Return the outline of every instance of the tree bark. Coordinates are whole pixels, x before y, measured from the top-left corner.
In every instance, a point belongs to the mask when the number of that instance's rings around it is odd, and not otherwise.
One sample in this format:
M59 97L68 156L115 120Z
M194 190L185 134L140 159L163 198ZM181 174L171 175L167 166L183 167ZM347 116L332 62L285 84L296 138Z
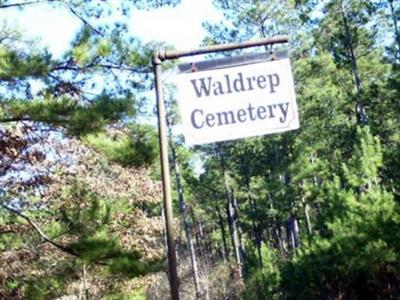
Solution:
M291 214L288 220L286 225L287 231L288 244L291 246L292 250L296 250L299 244L299 229L298 222L295 210L295 205L294 200L292 200L291 205ZM284 183L288 190L290 187L290 183L291 179L289 173L285 173L283 177Z
M202 272L205 279L204 282L205 282L203 287L204 291L203 293L206 300L209 299L209 281L208 283L209 277L208 270L211 270L212 265L210 259L210 252L212 256L212 250L210 246L209 248L208 241L209 240L205 235L203 229L202 223L201 221L197 222L196 223L195 218L193 218L193 223L197 224L198 230L197 230L196 239L199 251L200 257L202 258L203 266L203 272ZM199 234L199 240L197 237Z
M176 153L175 145L174 145L172 140L170 141L171 147L170 145L172 156L173 166L175 173L176 184L178 193L179 210L181 215L182 220L185 234L190 253L190 257L193 271L193 274L192 272L195 289L196 299L198 300L201 298L201 294L199 282L199 277L197 259L194 245L191 233L192 229L187 219L187 213L186 204L184 199L183 188L181 180L180 170ZM170 128L170 138L172 133Z
M243 260L244 262L246 254L243 242L243 233L239 216L237 200L235 195L233 189L231 189L232 203L234 215L234 221L236 225L237 231L238 232L239 248L242 262Z
M347 49L351 65L355 87L357 94L357 96L360 96L361 88L361 80L357 64L357 60L355 54L351 36L350 29L348 22L347 13L346 15L345 9L343 5L343 0L341 0L340 3L340 10L343 22L344 27L345 39L345 45Z
M246 184L248 200L251 208L252 214L251 213L252 224L255 241L255 245L256 245L259 263L260 268L262 269L263 267L263 261L262 257L261 248L262 239L259 226L256 218L257 216L257 204L255 200L251 195L250 186L250 182L249 178L246 178Z
M282 257L283 257L285 253L285 249L284 240L282 237L282 232L281 225L277 217L274 214L273 218L272 235L273 241L275 245L279 250ZM271 195L272 194L268 193L268 199L269 205L271 210L274 210L273 200ZM265 175L266 179L269 180L269 175Z
M301 200L304 210L306 225L307 229L307 233L310 240L312 237L312 226L309 211L309 206L305 197L301 190L302 186L301 182L300 184L299 182L298 187L300 191Z
M220 150L221 149L217 149L217 153L219 157L220 164L224 182L225 193L226 201L225 206L227 217L228 226L232 245L237 265L238 265L238 274L242 279L242 264L239 247L238 236L237 230L234 221L233 215L234 215L232 202L231 197L229 192L230 190L228 180L228 176L227 174L225 161Z
M309 237L312 238L312 225L309 212L309 206L304 197L302 197L302 201L304 209L305 217L306 218L307 232Z
M233 216L234 213L230 195L229 194L229 189L227 181L226 173L224 172L225 189L226 195L226 209L227 219L231 240L232 245L234 252L236 261L239 267L239 275L242 276L241 267L241 262L238 239Z
M295 250L298 248L299 244L299 228L297 219L295 215L296 214L292 214L287 222L287 233L288 245L289 243L291 249L294 250Z
M222 216L221 210L217 202L215 202L215 207L218 215L218 219L221 232L222 239L223 245L222 254L224 262L229 261L229 251L227 241L226 233L224 223L224 219Z
M340 11L343 22L344 27L345 39L345 45L347 49L348 59L349 57L354 81L356 92L356 108L355 110L358 124L365 124L367 121L367 116L365 111L365 107L361 98L360 100L361 94L361 79L357 63L357 59L355 53L352 41L352 35L351 37L350 27L348 23L348 18L344 7L343 0L340 0Z
M83 263L83 282L85 294L85 300L90 300L89 287L88 289L87 278L87 274L86 265L87 264Z

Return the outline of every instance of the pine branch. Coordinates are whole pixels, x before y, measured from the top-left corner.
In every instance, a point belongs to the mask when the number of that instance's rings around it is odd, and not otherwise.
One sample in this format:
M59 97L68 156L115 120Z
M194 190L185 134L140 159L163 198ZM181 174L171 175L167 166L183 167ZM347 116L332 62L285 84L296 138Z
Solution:
M67 247L56 242L47 236L40 228L32 219L15 209L3 204L1 204L1 208L2 207L8 211L20 217L29 223L42 238L48 243L52 245L58 249L71 255L76 257L80 257L80 254L73 251ZM98 265L105 266L109 264L102 262L94 262Z
M42 238L47 242L59 249L71 255L79 257L79 254L58 243L54 241L50 238L42 231L38 225L27 216L17 210L3 204L0 206L2 207L8 211L22 218L29 223Z
M80 254L73 251L67 247L56 242L47 236L33 220L24 214L10 207L3 204L1 204L1 208L2 207L8 211L22 218L29 223L42 238L47 242L60 250L69 254L76 257L80 257ZM107 265L107 263L101 262L96 262L96 264L101 265Z

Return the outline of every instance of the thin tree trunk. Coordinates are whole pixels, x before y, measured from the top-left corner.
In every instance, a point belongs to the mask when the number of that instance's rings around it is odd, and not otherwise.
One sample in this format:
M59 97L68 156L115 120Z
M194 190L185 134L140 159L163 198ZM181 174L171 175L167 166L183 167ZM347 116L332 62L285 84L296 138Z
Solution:
M295 215L293 214L292 214L289 219L287 223L287 234L288 242L292 250L296 250L298 248L299 242L299 228L297 219Z
M276 223L274 227L274 233L278 243L280 252L282 256L284 256L286 249L285 243L283 238L282 237L282 229L280 224Z
M83 282L85 294L85 300L90 300L89 289L88 290L87 279L87 274L86 265L87 264L83 263Z
M219 224L220 227L223 244L222 254L223 256L224 263L227 261L229 261L229 251L227 243L226 233L224 223L224 219L222 216L221 210L217 202L214 203L216 203L215 206L217 212Z
M238 206L236 197L233 190L231 188L232 203L234 214L234 222L235 222L238 234L239 245L240 253L242 261L244 261L246 255L244 246L243 241L243 233L239 216L238 210Z
M288 220L287 221L286 226L288 243L291 247L293 251L294 250L298 247L299 243L299 229L298 222L295 211L295 205L294 200L292 200L291 205L291 214ZM280 178L282 178L287 189L291 188L290 187L290 183L291 179L289 173L284 173L286 174Z
M224 173L225 184L226 194L226 208L227 220L231 239L232 245L234 252L236 261L239 267L239 270L240 276L242 275L241 270L241 263L240 254L237 235L234 223L233 214L233 209L232 204L229 193L229 189L227 181L226 174Z
M300 189L301 200L304 210L306 225L307 229L307 233L310 240L312 237L312 226L309 211L309 206L305 197L301 190L302 186L302 185L300 182L298 185L299 191Z
M348 52L348 56L350 60L353 76L354 81L357 94L357 98L358 97L360 96L361 88L361 81L359 72L357 64L357 60L355 55L354 48L352 43L352 39L348 22L348 19L343 5L343 1L341 1L340 4L340 9L343 22L344 26L345 40L345 44Z
M310 238L311 238L313 234L312 233L312 225L309 212L309 206L303 196L302 199L305 215L306 218L307 232Z
M15 7L22 8L24 6L35 4L37 4L43 2L42 0L38 0L36 1L32 1L16 3L6 4L2 4L0 5L0 9L5 9Z
M191 232L192 228L187 219L187 211L183 193L183 188L181 180L180 170L176 154L176 150L172 140L171 139L170 145L171 143L171 149L173 165L175 173L176 184L178 193L179 210L182 218L183 225L188 246L189 246L190 256L193 272L192 272L195 289L196 299L198 300L201 298L201 294L200 290L197 260L196 254ZM172 137L172 133L170 128L170 137Z
M257 223L256 217L257 215L257 205L255 199L252 198L250 188L250 182L249 178L246 178L246 184L248 200L252 211L252 218L251 216L255 242L255 244L257 249L259 264L261 269L263 269L263 263L261 249L261 245L262 241L261 238L260 229Z
M200 220L198 223L197 221L198 230L198 234L200 237L200 241L198 242L200 253L200 257L202 257L203 265L203 272L202 272L205 279L204 289L205 299L208 300L209 298L209 277L208 270L211 270L212 265L210 261L210 253L212 253L212 250L208 243L209 239L205 236L203 229L202 223ZM203 240L203 243L199 242Z
M227 219L232 245L238 267L238 274L242 279L242 266L239 247L238 236L236 228L233 217L234 212L233 211L233 207L229 191L230 191L226 169L225 161L222 155L220 150L218 148L217 152L219 157L221 168L223 175L225 189L226 203L225 207L226 209Z
M357 59L355 53L352 41L352 38L348 22L348 18L343 5L343 0L340 3L340 10L344 26L345 40L345 44L348 53L348 57L350 60L353 77L355 85L357 102L356 105L356 110L357 122L360 124L365 124L367 121L367 117L362 99L360 99L361 95L361 79L357 63Z
M209 241L211 240L204 234L204 230L203 223L202 221L198 221L197 224L198 224L199 232L201 239L201 243L199 243L199 246L205 250L206 255L211 254L212 252L212 246Z
M282 232L280 223L275 215L274 214L273 220L272 233L272 237L274 240L275 244L278 248L282 257L283 255L284 257L285 251L284 239L282 239ZM272 197L270 193L268 193L268 199L271 211L272 210L274 209L273 201ZM269 180L268 175L266 175L266 179Z

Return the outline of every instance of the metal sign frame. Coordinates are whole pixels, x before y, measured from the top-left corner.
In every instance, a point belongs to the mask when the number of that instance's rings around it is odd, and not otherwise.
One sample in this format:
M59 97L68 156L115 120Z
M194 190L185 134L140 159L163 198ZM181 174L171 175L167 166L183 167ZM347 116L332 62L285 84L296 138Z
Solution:
M168 143L166 129L166 115L165 104L162 91L161 74L162 61L177 59L181 57L193 56L210 53L227 51L268 45L288 43L288 36L275 36L277 37L267 38L241 43L233 43L217 45L191 50L179 51L170 51L160 50L154 52L153 63L157 109L158 124L161 164L163 189L163 200L165 219L167 241L168 271L172 300L179 300L179 280L177 272L177 263L175 247L175 241L173 229L173 217L171 191L170 175L168 153ZM204 63L193 67L203 68L210 68L210 63ZM215 68L217 60L211 63ZM183 67L183 70L188 71L188 68ZM189 63L189 69L193 68ZM249 54L248 59L252 60ZM229 63L229 59L224 61Z
M288 50L278 50L269 52L255 53L247 54L239 56L221 58L190 63L185 63L178 65L179 73L190 73L200 71L212 70L223 69L237 66L241 66L249 64L259 63L267 61L271 61L283 59L288 57Z

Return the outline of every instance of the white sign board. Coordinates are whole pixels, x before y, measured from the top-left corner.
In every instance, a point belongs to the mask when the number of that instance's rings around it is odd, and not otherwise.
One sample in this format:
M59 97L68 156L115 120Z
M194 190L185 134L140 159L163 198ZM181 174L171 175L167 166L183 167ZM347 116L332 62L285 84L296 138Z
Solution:
M281 132L299 128L299 122L292 75L289 59L282 59L227 68L179 74L177 79L178 99L186 143L191 145L207 143Z

